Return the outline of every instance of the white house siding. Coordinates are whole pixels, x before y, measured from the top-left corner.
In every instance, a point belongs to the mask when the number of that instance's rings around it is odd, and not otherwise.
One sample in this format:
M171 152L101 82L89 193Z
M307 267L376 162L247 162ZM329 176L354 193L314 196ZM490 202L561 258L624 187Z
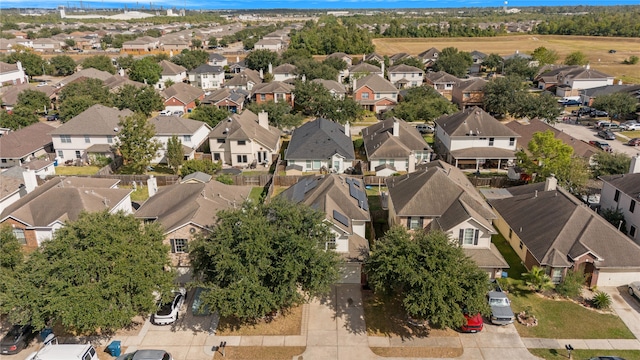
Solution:
M204 90L220 89L223 85L224 81L224 72L219 74L199 74L189 75L189 80L196 86Z
M451 236L452 241L458 243L460 229L479 229L478 245L462 245L463 247L468 248L490 248L491 240L491 234L481 225L473 219L468 219L449 230L448 234Z
M296 77L296 75L292 73L288 73L282 74L278 73L280 74L274 74L274 80L277 81L283 82L286 80L291 79L295 79Z
M632 226L636 229L635 234L632 238L637 242L640 242L640 204L638 200L634 199L622 192L620 192L618 202L614 201L616 188L604 181L601 193L600 204L602 209L619 209L625 217L627 233L629 233ZM630 212L630 205L632 201L636 201L634 212Z
M613 78L607 78L609 79L579 80L570 80L566 81L566 84L571 86L571 88L575 90L580 89L589 89L609 85L613 85Z
M197 131L192 134L176 134L183 145L194 149L198 148L206 139L210 130L207 127L203 125ZM166 162L165 156L166 154L168 140L174 135L155 135L154 139L158 140L162 145L155 158L150 162L155 163ZM186 135L190 135L190 140L186 141L184 137Z
M390 73L390 81L394 84L403 79L404 79L408 82L406 86L411 87L421 86L423 83L423 76L418 73Z
M16 190L19 190L15 188L16 192L8 196L7 196L0 201L0 213L2 213L5 209L5 208L14 203L21 198L21 192Z
M130 195L127 195L120 203L115 205L111 208L110 213L114 214L120 211L124 212L126 214L132 214L133 210Z
M38 246L41 246L43 242L49 240L53 237L53 233L58 229L62 227L62 225L57 224L51 229L35 229L36 239Z
M115 145L117 140L115 135L111 138L111 142L108 141L108 135L89 135L89 142L86 141L85 136L71 135L70 137L71 143L63 143L61 140L61 135L53 135L52 138L53 146L56 152L56 157L61 158L63 161L76 159L76 151L80 151L80 157L83 161L87 161L86 149L95 144L102 144Z
M358 221L353 221L352 224L352 229L354 233L366 239L366 223L368 222Z
M451 145L451 139L449 135L439 126L436 126L435 135L435 136L438 140L445 148L450 149Z
M173 83L179 83L183 82L183 80L187 79L187 75L185 71L176 75L167 75L161 76L160 80L156 84L156 88L160 89L164 89L165 87L165 82L169 80L173 81Z
M497 148L511 150L515 151L517 144L517 138L513 137L514 140L513 145L510 145L510 141L511 137L496 137L488 135L482 135L477 136L470 136L462 138L458 137L454 138L450 140L450 145L449 150L452 151L462 149L481 147L490 147L489 142L490 138L494 138L494 142L492 147Z
M602 287L606 286L609 287L616 287L626 285L633 281L637 281L639 277L639 271L636 269L635 271L625 270L618 270L600 269L598 272L597 286Z

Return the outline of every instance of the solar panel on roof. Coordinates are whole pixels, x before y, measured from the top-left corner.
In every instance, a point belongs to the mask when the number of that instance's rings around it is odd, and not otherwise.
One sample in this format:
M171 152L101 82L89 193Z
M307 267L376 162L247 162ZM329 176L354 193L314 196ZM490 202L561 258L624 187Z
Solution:
M311 179L310 179L305 183L304 192L305 194L309 191L313 189L317 186L318 180L315 178Z
M336 210L333 210L333 218L345 226L349 226L348 223L348 219L347 217Z

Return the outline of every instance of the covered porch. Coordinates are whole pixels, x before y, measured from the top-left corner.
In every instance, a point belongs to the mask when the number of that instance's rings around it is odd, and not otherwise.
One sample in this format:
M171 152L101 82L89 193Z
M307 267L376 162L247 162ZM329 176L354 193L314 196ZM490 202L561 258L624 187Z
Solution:
M505 169L512 164L513 164L516 158L515 151L511 150L488 147L482 148L470 148L451 151L448 155L447 162L454 165L458 168L463 169L474 169L479 172L482 169Z

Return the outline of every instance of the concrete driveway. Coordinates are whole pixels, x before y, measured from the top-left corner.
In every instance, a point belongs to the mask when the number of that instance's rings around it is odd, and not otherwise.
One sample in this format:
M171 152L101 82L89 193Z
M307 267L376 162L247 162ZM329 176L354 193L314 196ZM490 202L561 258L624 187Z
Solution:
M627 290L627 286L622 286L620 287L604 287L598 289L606 292L611 296L613 309L637 339L640 339L640 302L637 298L630 296Z
M611 146L615 152L619 152L627 154L631 157L640 153L640 148L628 146L619 140L604 140L597 136L597 131L592 127L561 122L557 122L554 127L578 139L588 142L594 140L606 141Z

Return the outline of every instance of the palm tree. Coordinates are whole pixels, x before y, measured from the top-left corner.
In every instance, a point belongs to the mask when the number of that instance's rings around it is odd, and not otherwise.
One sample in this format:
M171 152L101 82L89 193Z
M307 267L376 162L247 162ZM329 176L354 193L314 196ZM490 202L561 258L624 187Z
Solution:
M528 272L522 274L526 284L531 287L534 291L539 292L543 290L552 288L553 286L550 276L545 273L545 269L540 267L535 266Z

